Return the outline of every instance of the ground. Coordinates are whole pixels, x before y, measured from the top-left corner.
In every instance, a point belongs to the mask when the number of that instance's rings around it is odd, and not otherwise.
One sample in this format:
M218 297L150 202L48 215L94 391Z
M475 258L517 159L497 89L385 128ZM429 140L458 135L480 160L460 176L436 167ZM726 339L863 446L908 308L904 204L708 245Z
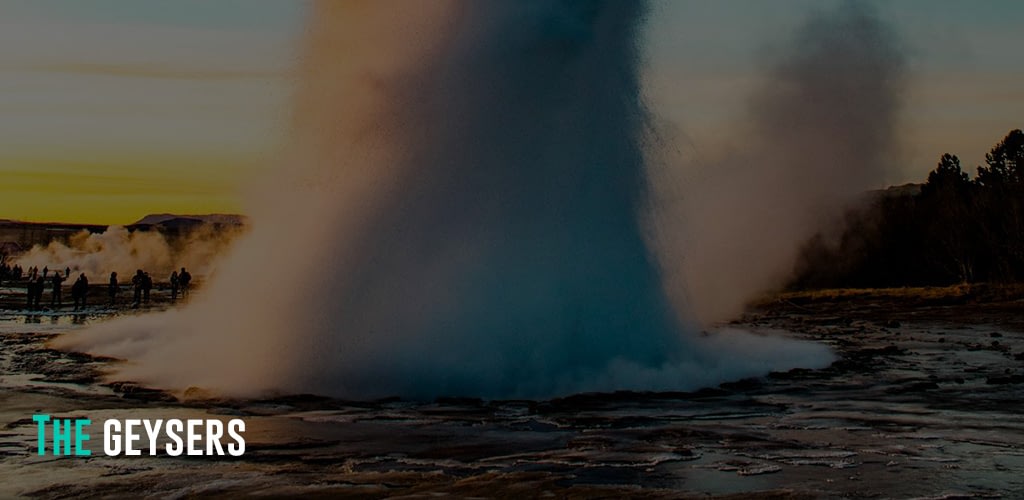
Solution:
M49 350L45 342L115 312L96 310L84 316L3 310L0 324L0 496L84 497L277 496L425 497L443 493L459 497L816 498L1020 498L1024 493L1024 307L1013 290L973 287L968 289L839 291L779 295L763 302L734 326L824 342L834 347L840 359L826 370L793 370L692 393L630 393L582 395L551 401L487 401L456 399L421 403L400 401L348 402L307 395L255 401L217 400L199 391L179 397L128 382L110 383L99 377L115 360ZM245 457L228 459L152 457L39 458L32 415L40 411L64 418L88 416L96 423L109 418L242 418L247 422Z

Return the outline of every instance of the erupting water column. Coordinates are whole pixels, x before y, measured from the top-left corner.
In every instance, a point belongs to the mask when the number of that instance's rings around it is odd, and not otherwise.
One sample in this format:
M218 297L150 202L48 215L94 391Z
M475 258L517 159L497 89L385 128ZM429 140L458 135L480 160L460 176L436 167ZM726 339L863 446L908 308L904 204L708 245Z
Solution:
M368 180L382 185L371 201L342 199L332 211L346 219L358 212L357 227L332 232L330 256L345 256L332 262L324 300L314 300L309 313L328 312L324 336L335 339L327 353L344 361L330 373L308 373L318 387L341 383L348 393L381 384L406 395L420 391L493 395L548 394L584 384L605 374L613 361L656 367L670 361L679 348L678 326L663 294L656 267L640 226L647 181L639 142L646 124L637 75L637 28L644 9L641 2L482 2L453 3L439 9L443 24L427 26L429 43L406 39L398 50L418 53L408 65L351 75L367 85L353 93L327 65L347 65L346 55L361 50L368 40L349 38L352 11L329 4L320 5L312 49L313 102L300 118L299 131L319 136L370 95L382 101L359 124L373 133L329 135L311 149L324 158L321 166L339 185ZM389 164L361 161L380 147L390 152ZM394 60L408 56L383 52L370 56ZM391 12L409 5L373 6Z
M488 397L543 397L583 391L685 389L766 370L764 362L725 371L721 360L734 355L696 346L667 300L644 229L647 180L641 142L647 122L638 81L638 28L645 11L643 2L602 2L473 0L464 2L326 1L314 4L297 98L289 161L270 180L251 208L254 230L225 262L203 300L180 313L115 322L80 337L79 345L134 359L120 375L173 387L200 385L231 393L253 393L268 389L322 393L345 397L468 395Z

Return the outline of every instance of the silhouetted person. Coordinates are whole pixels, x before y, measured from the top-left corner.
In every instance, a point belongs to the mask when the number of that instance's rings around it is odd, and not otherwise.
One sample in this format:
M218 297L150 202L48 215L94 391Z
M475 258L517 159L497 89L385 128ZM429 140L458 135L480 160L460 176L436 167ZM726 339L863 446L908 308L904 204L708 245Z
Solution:
M71 291L74 302L74 309L77 310L86 306L86 298L88 290L88 280L83 272L73 285Z
M143 284L142 292L143 294L143 301L148 305L150 301L150 292L153 286L153 281L149 273L144 273L142 282Z
M35 279L29 282L29 307L33 310L39 310L41 306L42 295L45 288L45 279L41 276L36 276Z
M46 279L49 271L48 266L45 266L43 270L43 278Z
M178 294L180 282L178 272L174 271L170 277L170 281L171 293L172 301L176 301Z
M65 277L66 279L70 279L71 270L70 267L66 267L65 273Z
M52 296L51 305L58 307L62 306L62 284L64 280L58 272L55 273L52 279Z
M77 311L80 306L82 290L81 287L81 277L72 284L70 291L73 302L73 310Z
M45 279L41 276L37 276L36 280L35 299L35 306L36 310L41 309L41 302L42 298L45 288Z
M118 294L119 290L119 286L116 272L112 272L110 276L108 287L108 292L110 303L110 307L114 307L116 304L116 298Z
M35 292L36 282L34 279L30 279L26 286L27 308L34 311L35 301Z
M142 292L144 284L144 273L140 268L132 278L131 283L133 287L134 295L133 308L137 308L140 306L142 299Z
M189 290L192 277L190 273L185 269L187 268L182 267L179 274L179 281L181 292L183 298L187 297Z

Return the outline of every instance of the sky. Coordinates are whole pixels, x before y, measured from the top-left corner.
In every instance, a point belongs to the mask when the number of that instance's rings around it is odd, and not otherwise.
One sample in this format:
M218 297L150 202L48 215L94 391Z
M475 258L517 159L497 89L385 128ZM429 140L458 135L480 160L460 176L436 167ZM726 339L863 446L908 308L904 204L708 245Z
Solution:
M297 0L0 0L0 219L125 224L157 211L190 214L240 211L240 190L249 179L272 166L284 139L292 78L290 74L302 33L308 3ZM892 161L890 184L922 180L944 151L960 155L970 172L1010 129L1024 127L1024 36L1017 34L1024 18L1024 1L896 0L878 3L879 14L896 28L907 48L911 70L899 158ZM654 112L673 126L674 139L705 155L728 147L729 132L743 113L745 96L755 87L772 53L813 9L828 8L835 0L653 0L645 42L645 79Z

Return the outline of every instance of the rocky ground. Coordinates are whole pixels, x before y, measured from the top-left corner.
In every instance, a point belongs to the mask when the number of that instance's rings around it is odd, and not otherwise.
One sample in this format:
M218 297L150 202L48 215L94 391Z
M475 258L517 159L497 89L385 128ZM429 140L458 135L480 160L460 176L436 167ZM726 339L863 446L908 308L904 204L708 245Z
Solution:
M283 496L424 497L446 494L460 497L819 498L1019 498L1024 496L1024 304L1012 298L957 294L869 293L791 294L773 298L735 324L751 331L780 331L833 345L840 359L824 371L795 370L690 393L581 395L552 401L492 401L467 400L347 402L307 395L256 401L215 400L197 392L180 397L127 382L107 383L100 376L115 360L49 350L46 340L124 310L93 310L88 313L0 311L0 497L90 497ZM33 414L42 412L63 418L88 417L95 422L93 439L102 439L99 423L108 418L244 418L248 452L241 458L106 457L99 453L89 458L37 457Z

